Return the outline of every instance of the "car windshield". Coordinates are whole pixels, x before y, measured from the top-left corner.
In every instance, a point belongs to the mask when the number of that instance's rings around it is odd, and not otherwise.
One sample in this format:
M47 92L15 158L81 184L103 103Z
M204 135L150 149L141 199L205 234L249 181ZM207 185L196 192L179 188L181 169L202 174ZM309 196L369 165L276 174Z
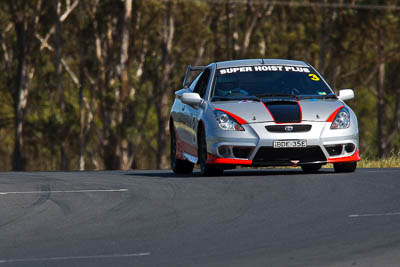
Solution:
M290 66L266 65L252 66L226 68L217 70L216 80L212 96L215 99L232 98L267 97L292 96L301 97L332 97L334 94L322 79L313 69L308 67Z

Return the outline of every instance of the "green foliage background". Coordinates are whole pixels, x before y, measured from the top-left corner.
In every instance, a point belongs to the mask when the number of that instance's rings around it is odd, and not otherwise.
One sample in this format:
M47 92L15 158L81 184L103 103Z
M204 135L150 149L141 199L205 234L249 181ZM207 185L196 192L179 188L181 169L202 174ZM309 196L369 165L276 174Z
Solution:
M23 170L89 169L168 168L168 122L164 125L162 121L168 120L168 108L173 102L175 90L180 89L186 66L190 64L204 65L216 61L246 58L282 58L304 60L315 66L335 89L354 88L356 96L349 104L356 112L359 120L361 155L369 158L386 157L398 153L400 145L400 75L400 10L398 1L342 1L343 6L331 7L329 1L318 2L326 5L315 5L308 1L287 1L280 5L265 1L232 1L134 0L128 26L129 42L127 67L128 79L126 85L119 74L124 16L124 1L104 0L80 1L59 25L59 30L53 30L58 21L57 8L64 14L74 1L12 0L0 2L0 170L12 170L16 126L15 119L16 103L13 97L16 89L20 50L16 28L19 23L25 27L25 64L35 71L27 87L28 95L23 119ZM377 101L380 97L383 102L382 123L378 125ZM47 43L51 48L41 47L41 40L50 32ZM61 73L56 73L60 58L64 61ZM78 78L79 86L73 79L72 74ZM385 79L379 85L379 74ZM378 128L382 133L378 139Z

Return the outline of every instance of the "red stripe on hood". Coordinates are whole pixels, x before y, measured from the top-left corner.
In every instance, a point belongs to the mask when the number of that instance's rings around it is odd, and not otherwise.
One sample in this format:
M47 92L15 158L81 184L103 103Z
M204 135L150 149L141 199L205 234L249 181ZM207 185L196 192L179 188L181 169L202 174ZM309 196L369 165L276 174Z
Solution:
M345 106L343 105L338 108L331 114L327 120L327 122L333 122L333 121L335 118L337 114L340 110L341 109Z
M273 116L270 111L264 103L265 102L261 102L265 108L268 112L274 122L275 122L275 120Z
M296 101L299 107L300 115L300 122L302 122L302 109L299 101L297 99Z
M214 109L217 110L218 110L223 112L229 115L233 118L240 124L247 124L249 123L240 117L228 111L222 109L216 108Z

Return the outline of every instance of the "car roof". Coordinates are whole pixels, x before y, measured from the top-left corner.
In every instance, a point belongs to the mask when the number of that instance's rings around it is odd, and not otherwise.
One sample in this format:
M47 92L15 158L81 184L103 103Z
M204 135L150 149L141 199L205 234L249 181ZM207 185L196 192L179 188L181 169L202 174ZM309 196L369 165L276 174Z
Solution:
M245 66L262 65L287 65L296 66L309 67L309 65L303 61L292 60L280 59L245 59L241 60L236 60L226 61L216 62L216 68L219 69L233 67Z

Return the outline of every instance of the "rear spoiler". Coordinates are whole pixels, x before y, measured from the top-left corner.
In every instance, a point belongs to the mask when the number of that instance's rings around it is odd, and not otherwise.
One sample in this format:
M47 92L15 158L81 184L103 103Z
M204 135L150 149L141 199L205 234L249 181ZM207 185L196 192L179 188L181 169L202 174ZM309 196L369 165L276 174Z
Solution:
M205 69L207 67L205 66L193 66L189 65L187 68L184 79L183 83L183 87L186 87L188 84L189 73L192 71L201 71Z

